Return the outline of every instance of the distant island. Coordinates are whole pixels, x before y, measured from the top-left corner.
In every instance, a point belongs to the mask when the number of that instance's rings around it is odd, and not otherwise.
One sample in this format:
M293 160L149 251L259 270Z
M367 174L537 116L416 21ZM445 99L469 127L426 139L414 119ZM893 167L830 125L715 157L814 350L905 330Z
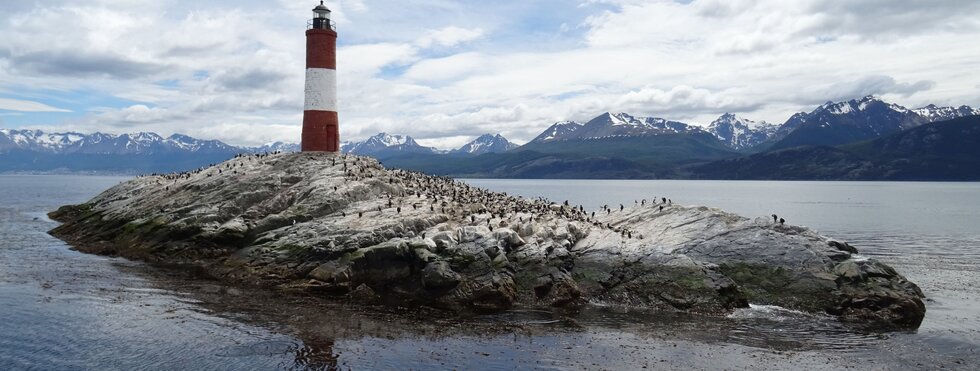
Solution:
M913 110L871 96L856 100L826 103L808 113L797 113L781 125L752 121L727 112L705 127L654 117L637 117L624 113L604 113L585 123L566 121L556 122L531 141L519 147L500 135L486 134L457 149L446 151L420 145L410 136L381 133L361 142L343 142L342 152L374 157L389 167L420 171L430 174L472 178L637 179L812 180L849 180L980 181L980 147L980 109L931 105ZM298 144L274 143L257 147L236 147L214 140L201 140L178 134L166 138L150 133L120 135L67 133L45 133L38 130L0 130L0 172L94 172L139 174L191 170L226 160L238 154L298 151Z

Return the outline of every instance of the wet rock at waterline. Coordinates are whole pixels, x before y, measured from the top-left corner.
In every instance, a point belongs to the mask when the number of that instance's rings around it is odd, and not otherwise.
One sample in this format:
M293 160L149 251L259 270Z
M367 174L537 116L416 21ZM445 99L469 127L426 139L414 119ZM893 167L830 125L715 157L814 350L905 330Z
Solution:
M920 289L885 264L860 256L854 247L801 227L776 224L767 218L749 219L711 208L655 203L592 212L550 201L519 198L475 188L453 180L384 168L371 158L319 153L244 156L194 173L141 177L115 186L85 204L61 207L50 216L64 223L51 232L83 251L170 264L191 264L218 278L242 283L270 285L365 303L428 306L468 312L493 312L519 306L573 306L594 303L707 313L725 313L751 302L833 314L843 318L917 327L925 312Z

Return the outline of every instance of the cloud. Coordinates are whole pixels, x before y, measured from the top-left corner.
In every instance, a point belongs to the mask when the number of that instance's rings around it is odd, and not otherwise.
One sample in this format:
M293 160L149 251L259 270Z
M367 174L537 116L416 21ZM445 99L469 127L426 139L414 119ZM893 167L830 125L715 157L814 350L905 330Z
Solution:
M697 113L708 113L753 111L759 108L763 103L751 103L739 97L735 94L727 92L714 92L704 89L681 85L665 91L660 89L647 87L639 90L629 92L622 96L615 102L613 106L633 112L648 114L654 113L662 115L667 113L686 116Z
M271 89L283 83L285 79L289 78L291 74L281 71L260 69L232 69L225 71L221 71L208 79L224 91L261 90L266 90Z
M805 33L851 35L867 40L886 39L903 36L920 35L928 31L953 32L976 31L980 24L972 15L980 12L980 3L970 0L954 0L927 2L914 0L868 0L862 1L831 0L827 1L810 1L800 9L803 14L814 14L816 21L800 31Z
M467 29L454 26L450 26L440 29L431 31L416 41L415 44L422 48L428 48L433 46L452 47L467 42L475 40L483 36L484 32L481 28Z
M104 77L125 79L146 78L165 71L166 66L158 63L144 62L131 60L119 55L105 54L89 54L84 51L68 52L51 52L41 51L18 55L11 55L9 59L12 68L21 73L31 73L51 76L86 77Z
M404 77L413 80L429 81L431 82L453 80L469 75L478 70L488 62L487 57L478 53L469 52L457 54L442 58L425 59L414 64L404 73Z
M179 115L175 115L167 109L156 107L151 108L145 105L133 105L120 110L115 110L103 113L98 117L105 122L114 125L128 127L134 124L142 124L173 120L183 118Z
M23 112L72 112L69 110L53 107L39 102L24 100L0 98L0 110L16 111Z
M902 83L889 76L879 75L872 75L849 81L833 83L824 88L817 89L808 95L814 99L809 101L813 103L832 101L838 101L873 95L879 96L884 95L895 95L907 97L919 92L927 91L933 88L937 84L933 81L924 80L910 83Z
M370 77L380 72L382 68L392 65L405 65L417 60L417 49L411 45L394 43L376 43L342 47L338 49L338 73L354 75L358 77Z
M811 110L815 104L876 94L909 107L931 103L976 105L980 60L972 46L980 36L980 1L871 0L858 2L839 0L616 0L493 2L327 0L339 27L338 84L342 137L358 141L381 131L411 135L422 142L455 147L476 135L498 132L515 141L527 141L555 121L566 119L585 121L604 111L623 111L697 123L709 122L727 110L755 120L782 122L794 112ZM276 140L297 142L302 119L305 60L305 23L310 16L311 3L288 1L190 1L97 0L65 3L27 0L0 4L0 89L8 100L32 102L54 110L66 103L97 106L57 115L66 117L57 127L81 130L178 132L252 146ZM52 116L27 111L20 116L5 116L8 126L48 123ZM70 31L51 25L53 19L72 19Z

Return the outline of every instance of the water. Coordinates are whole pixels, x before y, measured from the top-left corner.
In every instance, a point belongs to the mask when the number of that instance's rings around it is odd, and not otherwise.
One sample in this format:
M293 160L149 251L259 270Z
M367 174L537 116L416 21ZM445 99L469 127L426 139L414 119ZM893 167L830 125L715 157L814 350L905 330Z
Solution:
M523 369L631 369L644 368L749 369L767 368L842 369L976 368L980 335L980 255L980 183L906 183L468 180L473 184L507 193L563 200L593 208L663 195L678 203L711 205L752 217L777 213L791 223L812 226L825 234L849 240L864 253L886 261L922 287L929 297L927 317L917 332L879 333L841 324L829 317L761 305L719 319L612 308L591 308L575 313L521 309L497 315L473 318L454 318L442 312L355 307L322 299L224 285L178 270L149 267L141 263L78 253L45 233L56 225L44 215L61 205L81 202L126 178L73 176L0 176L0 353L0 369Z

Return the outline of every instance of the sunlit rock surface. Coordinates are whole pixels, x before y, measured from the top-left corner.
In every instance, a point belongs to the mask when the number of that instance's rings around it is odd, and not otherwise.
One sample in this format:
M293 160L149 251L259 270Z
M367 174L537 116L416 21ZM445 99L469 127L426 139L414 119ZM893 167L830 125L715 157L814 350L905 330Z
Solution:
M366 304L422 305L468 312L497 311L519 306L620 305L678 311L725 313L753 302L903 326L918 326L925 312L920 289L888 266L858 255L855 248L802 227L777 224L766 218L752 220L712 208L683 206L659 201L592 211L546 200L531 200L483 190L448 179L383 168L376 160L362 157L316 153L245 156L192 173L141 177L115 186L85 204L63 207L50 216L65 223L51 232L82 250L168 264L191 265L221 279L333 296Z

